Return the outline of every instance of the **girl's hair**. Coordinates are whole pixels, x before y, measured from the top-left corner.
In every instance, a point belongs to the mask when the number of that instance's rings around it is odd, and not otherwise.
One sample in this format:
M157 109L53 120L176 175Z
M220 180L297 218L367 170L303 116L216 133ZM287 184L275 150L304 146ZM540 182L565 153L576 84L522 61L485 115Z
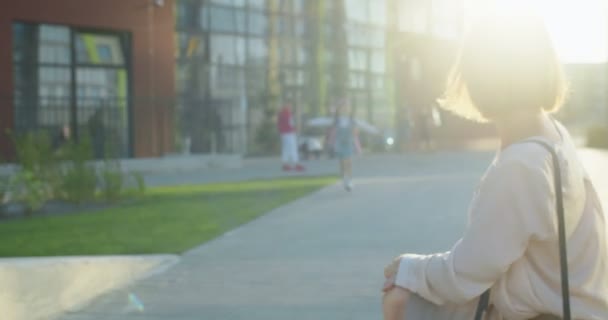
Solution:
M567 91L562 68L545 25L540 17L530 12L520 12L508 16L501 11L488 14L471 25L464 39L458 59L451 73L444 96L439 102L445 108L465 117L481 121L500 119L511 114L525 112L533 114L543 111L551 112L560 107L564 100Z

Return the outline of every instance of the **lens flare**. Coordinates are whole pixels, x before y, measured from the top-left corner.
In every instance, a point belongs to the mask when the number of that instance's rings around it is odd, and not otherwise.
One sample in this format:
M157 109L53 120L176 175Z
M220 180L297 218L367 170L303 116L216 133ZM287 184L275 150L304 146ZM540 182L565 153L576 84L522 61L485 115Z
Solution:
M608 60L608 48L605 40L608 36L608 3L604 0L580 0L576 1L566 0L465 0L465 20L470 21L485 14L486 10L497 10L516 19L518 14L524 11L532 11L542 17L546 24L561 60L566 63L600 63Z
M130 293L128 296L129 304L129 309L133 309L139 312L143 312L145 309L145 307L143 303L134 293Z

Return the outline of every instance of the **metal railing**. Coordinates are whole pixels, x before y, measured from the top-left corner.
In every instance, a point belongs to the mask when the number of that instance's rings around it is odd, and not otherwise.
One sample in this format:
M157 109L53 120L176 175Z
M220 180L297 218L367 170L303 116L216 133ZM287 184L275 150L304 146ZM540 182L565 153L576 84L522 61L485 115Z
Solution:
M129 116L130 112L128 99L122 98L84 98L80 97L74 100L70 97L37 96L39 97L11 97L14 110L14 133L18 135L34 131L44 131L48 132L53 141L71 139L78 141L86 137L90 139L95 157L102 158L106 156L117 157L128 157L131 153Z
M80 140L86 137L90 139L95 157L102 158L106 156L124 158L134 156L134 149L142 150L139 146L144 145L145 153L164 155L168 154L245 153L247 149L246 112L238 103L232 100L217 100L189 99L172 97L164 98L77 98L44 96L46 97L7 97L0 99L10 103L14 109L14 126L11 130L17 135L35 131L45 131L49 133L53 141L59 141L67 126L70 132L70 139Z

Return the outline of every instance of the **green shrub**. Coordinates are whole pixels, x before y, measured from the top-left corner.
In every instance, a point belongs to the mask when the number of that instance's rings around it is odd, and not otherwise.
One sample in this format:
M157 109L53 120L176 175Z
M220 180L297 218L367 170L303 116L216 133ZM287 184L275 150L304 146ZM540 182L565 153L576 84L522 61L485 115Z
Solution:
M23 169L16 173L12 178L9 184L9 188L12 195L12 200L20 202L24 204L26 209L26 214L30 214L42 208L46 202L52 198L52 191L46 183L38 177L37 177L35 173L27 169Z
M21 168L10 180L8 184L7 190L11 195L11 200L21 202L25 205L28 214L38 210L49 200L53 198L61 180L61 175L57 159L53 151L50 137L46 131L37 131L17 136L10 134L14 144L18 162Z
M117 161L106 160L103 167L101 171L102 186L101 191L103 197L106 201L113 202L117 201L123 196L124 188L124 175L121 169L120 163Z
M95 169L88 165L80 166L74 165L67 169L63 177L62 192L65 200L77 203L81 203L94 200L97 186L97 178Z
M33 173L37 179L39 179L50 186L51 189L56 189L60 183L60 178L61 174L59 165L61 150L53 150L51 139L49 135L46 131L37 131L17 136L12 136L15 147L16 154L18 162L22 169Z
M274 118L273 114L275 113L270 110L267 110L263 121L257 129L255 138L257 153L265 155L276 154L278 151L279 143L279 134L276 128L276 124L273 120Z
M137 191L136 195L141 197L145 194L146 190L146 185L144 177L142 173L138 172L134 172L133 174L132 172L132 176L136 182L136 187L137 185L136 191Z
M42 208L47 201L53 199L60 199L77 203L83 203L95 200L98 188L101 187L100 194L103 199L110 202L114 202L128 196L134 196L138 197L144 194L146 188L143 176L137 172L127 176L122 171L118 160L111 160L111 155L108 151L103 167L98 171L93 163L93 150L90 138L85 136L79 143L67 143L54 150L50 137L45 131L39 131L17 136L11 135L15 146L17 158L20 168L6 183L0 182L0 200L6 195L10 197L9 201L20 202L24 204L29 214ZM135 187L127 191L126 182L131 176L135 182Z
M53 160L53 156L51 140L48 134L43 131L38 131L16 136L18 135L11 135L15 148L17 159L22 168L31 171L38 171L48 163Z
M608 148L608 127L599 126L595 126L588 129L587 134L587 146L591 148Z
M74 143L69 145L66 149L65 155L68 160L64 163L63 167L61 188L61 193L65 200L72 202L81 203L88 201L94 200L97 187L97 174L94 165L89 162L93 158L92 153L92 149L90 139L85 138L79 143Z
M0 176L0 203L2 203L5 195L8 190L8 182L6 178Z

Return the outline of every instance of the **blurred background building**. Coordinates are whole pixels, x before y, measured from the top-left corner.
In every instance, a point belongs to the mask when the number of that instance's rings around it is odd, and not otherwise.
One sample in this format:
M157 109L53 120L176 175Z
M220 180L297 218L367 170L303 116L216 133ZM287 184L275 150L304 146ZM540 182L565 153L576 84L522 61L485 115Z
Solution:
M138 0L112 0L96 1L68 0L46 1L24 0L17 1L1 0L0 5L0 40L4 49L0 54L0 150L3 158L11 158L12 148L7 129L17 134L38 130L48 130L53 136L64 126L70 126L74 140L90 135L94 148L103 149L106 145L118 157L141 157L160 156L168 152L173 139L171 135L173 119L169 102L165 105L159 98L173 97L175 93L173 43L174 18L172 5L160 1Z
M358 117L386 132L391 132L403 147L415 136L413 129L435 104L442 91L449 68L457 54L458 43L464 29L465 0L93 0L16 1L0 0L0 30L6 50L0 53L0 92L2 96L0 128L22 133L37 129L56 131L67 123L77 137L89 133L95 144L110 144L120 157L149 157L180 153L233 153L254 155L273 152L277 139L274 127L274 116L280 105L288 101L293 105L299 124L312 117L331 115L334 102L343 97L349 97ZM602 63L570 64L567 69L571 83L571 100L559 116L582 129L608 116L605 111L606 65ZM441 112L442 124L433 134L439 139L454 142L491 135L491 127L472 124ZM11 151L9 139L3 133L0 137L0 147L6 157Z
M330 1L308 0L220 0L198 1L180 0L176 2L176 26L177 86L179 94L178 128L181 136L192 139L192 152L210 152L210 136L217 140L217 148L224 152L256 153L256 140L266 119L285 101L291 101L300 119L330 113L333 101L345 96L349 96L359 116L387 127L392 126L394 111L394 76L387 71L390 57L388 50L389 22L387 2L378 0ZM213 119L214 125L201 127L206 119ZM259 138L271 139L270 135Z

